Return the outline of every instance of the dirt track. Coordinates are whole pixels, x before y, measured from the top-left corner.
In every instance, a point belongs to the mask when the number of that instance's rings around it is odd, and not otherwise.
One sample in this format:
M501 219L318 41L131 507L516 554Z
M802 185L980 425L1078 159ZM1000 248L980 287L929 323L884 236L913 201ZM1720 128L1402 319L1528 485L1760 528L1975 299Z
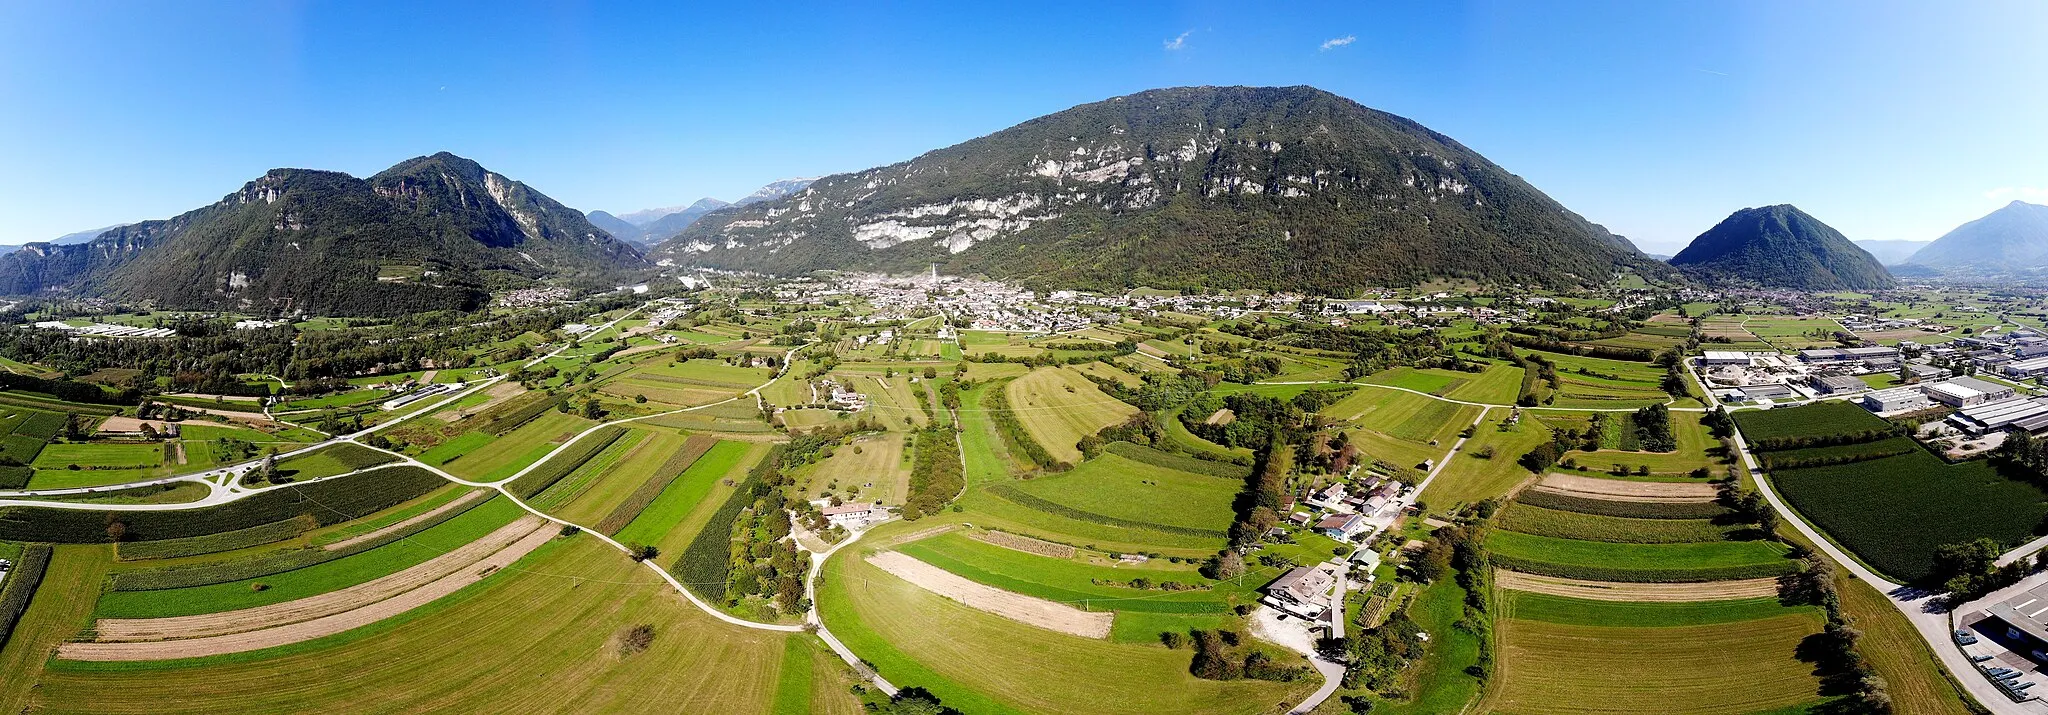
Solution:
M479 489L472 491L447 503L423 513L377 530L325 545L324 549L330 551L342 550L361 542L373 540L392 532L400 531L417 523L429 520L439 515L492 495L492 491Z
M1030 625L1082 637L1102 639L1110 635L1113 613L1086 611L1060 603L1001 590L973 582L899 552L887 551L866 558L869 563L924 589L979 610Z
M140 619L100 619L95 626L99 642L131 642L205 638L275 627L351 611L421 587L466 568L520 540L542 525L542 520L531 516L522 518L474 542L406 570L344 589L286 602L235 611L175 617Z
M1718 493L1712 484L1636 481L1551 473L1531 488L1538 491L1603 500L1660 503L1692 503L1713 501Z
M1592 600L1642 602L1681 602L1744 599L1778 596L1777 579L1769 578L1693 583L1626 583L1593 581L1528 574L1502 569L1496 570L1496 581L1503 588L1520 591Z

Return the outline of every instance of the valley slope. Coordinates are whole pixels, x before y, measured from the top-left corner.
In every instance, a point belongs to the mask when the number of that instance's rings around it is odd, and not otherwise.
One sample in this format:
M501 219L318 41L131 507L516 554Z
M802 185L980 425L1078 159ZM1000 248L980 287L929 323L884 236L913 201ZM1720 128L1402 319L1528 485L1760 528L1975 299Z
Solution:
M652 256L674 264L790 273L821 269L919 271L936 262L943 272L985 274L1052 285L1109 289L1131 286L1288 289L1347 295L1363 285L1411 283L1440 276L1557 285L1603 283L1618 269L1663 270L1626 241L1572 213L1519 178L1451 139L1407 120L1314 88L1191 87L1155 90L1075 107L897 164L824 178L790 197L715 212L653 250Z
M29 294L48 291L155 303L159 307L377 315L480 306L489 291L545 277L594 280L647 264L638 251L590 224L583 215L526 186L450 153L410 159L365 180L334 171L275 169L215 203L174 217L114 228L83 244L33 243L0 259L0 294Z

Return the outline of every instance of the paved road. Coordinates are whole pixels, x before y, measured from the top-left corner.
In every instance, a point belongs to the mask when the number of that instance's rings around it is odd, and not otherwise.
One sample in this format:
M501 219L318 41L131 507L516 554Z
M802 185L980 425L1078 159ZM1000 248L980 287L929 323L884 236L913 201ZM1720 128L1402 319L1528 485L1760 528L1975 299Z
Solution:
M811 568L806 577L805 592L813 606L805 615L806 623L815 627L817 635L845 662L858 671L868 671L867 666L823 624L816 605L818 601L815 589L815 582L826 560L843 548L856 542L878 523L852 532L847 539L821 553L811 553ZM871 672L871 682L882 692L893 697L899 690L877 672Z

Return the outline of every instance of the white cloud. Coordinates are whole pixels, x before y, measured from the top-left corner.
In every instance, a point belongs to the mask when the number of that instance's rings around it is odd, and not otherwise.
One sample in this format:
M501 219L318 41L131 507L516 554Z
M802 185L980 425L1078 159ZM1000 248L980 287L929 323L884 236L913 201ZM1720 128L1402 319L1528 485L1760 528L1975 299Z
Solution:
M1986 192L1985 196L1990 199L1997 200L2015 199L2035 203L2041 203L2048 202L2048 188L2034 187L2017 187L2010 186L1996 188Z
M1326 51L1351 44L1356 41L1355 35L1347 35L1340 38L1335 38L1324 41L1320 46L1320 51Z
M1164 49L1171 51L1176 51L1185 48L1185 42L1192 33L1192 31L1182 33L1178 36L1163 43Z

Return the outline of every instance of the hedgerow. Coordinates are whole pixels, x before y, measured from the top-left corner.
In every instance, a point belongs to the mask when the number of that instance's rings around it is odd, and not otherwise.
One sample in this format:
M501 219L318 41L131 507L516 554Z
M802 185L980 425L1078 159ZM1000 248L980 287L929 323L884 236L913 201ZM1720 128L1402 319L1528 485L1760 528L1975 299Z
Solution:
M333 550L322 547L310 547L278 552L255 558L189 566L113 572L109 579L109 589L117 591L142 591L181 588L227 583L277 574L308 567L361 553L405 539L453 519L492 500L481 499L462 503L456 507L396 530Z
M307 515L324 525L360 518L423 495L448 483L430 471L403 465L346 475L337 478L271 488L233 502L205 508L150 511L81 510L40 507L0 507L0 540L64 543L95 543L186 538L237 530Z
M987 390L982 400L982 406L998 428L1007 446L1014 448L1032 463L1048 471L1060 472L1071 469L1072 465L1055 458L1029 434L1010 408L1006 393L1007 384L997 384Z
M612 425L600 429L551 457L531 471L508 484L507 489L521 498L531 498L557 482L618 440L626 431L624 427Z
M1580 497L1533 490L1524 491L1517 500L1521 503L1551 509L1614 517L1649 519L1710 519L1729 513L1726 508L1711 502L1691 502L1669 503L1617 501Z
M1641 583L1680 583L1767 578L1797 571L1800 563L1789 559L1756 564L1693 568L1634 568L1552 563L1504 555L1496 552L1488 555L1494 566L1529 574L1599 581Z
M1920 449L1919 445L1909 437L1899 436L1872 442L1862 442L1760 453L1758 458L1765 469L1774 471L1784 469L1806 468L1868 461L1907 454Z
M477 429L500 437L537 418L567 398L543 393L528 393L483 417Z
M319 526L311 517L302 516L287 520L209 535L176 539L122 543L118 547L119 557L125 560L163 559L222 552L287 540Z
M940 510L964 490L965 483L957 434L948 427L934 427L923 430L916 435L913 449L914 461L908 488L908 495L901 511L906 520L914 520Z
M778 444L773 447L768 455L750 471L748 476L726 500L696 535L670 570L680 582L708 600L719 601L725 598L732 553L732 528L742 511L768 490L766 475L775 469L782 456L783 445Z
M1142 529L1171 534L1203 538L1227 538L1229 533L1222 530L1204 529L1131 520L1089 512L1047 500L1025 492L1009 484L999 484L987 488L990 493L1028 508L1072 519L1116 527Z
M52 546L45 544L28 544L24 548L12 571L6 575L4 586L0 586L0 648L5 646L11 634L12 629L25 611L41 581L53 551Z
M607 535L614 535L629 524L699 458L719 442L718 438L709 435L697 434L688 438L680 450L669 458L624 502L619 505L596 525L596 530Z

